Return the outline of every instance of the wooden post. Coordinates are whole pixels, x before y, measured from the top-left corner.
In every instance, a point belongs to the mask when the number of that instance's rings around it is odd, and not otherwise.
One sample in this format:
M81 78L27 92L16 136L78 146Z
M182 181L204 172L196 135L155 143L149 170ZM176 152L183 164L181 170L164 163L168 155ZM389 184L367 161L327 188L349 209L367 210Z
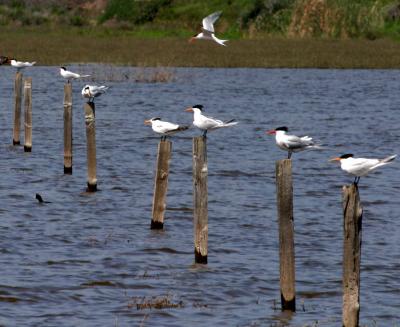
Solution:
M25 120L24 124L25 130L24 147L24 151L27 152L31 152L32 150L32 78L29 77L24 80L24 114Z
M21 108L22 86L22 74L21 72L17 72L15 76L14 93L15 97L14 118L13 140L13 145L19 145L20 143L20 128L21 112Z
M161 140L158 146L157 164L155 180L154 188L153 203L152 212L151 229L163 229L164 219L164 215L166 207L166 199L168 183L169 168L169 164L171 157L172 142L165 140Z
M361 250L362 211L357 185L353 184L349 186L343 186L343 190L344 230L343 257L343 314L342 318L344 327L358 327L359 323L360 301L359 297L360 291L360 272Z
M72 174L72 140L73 136L72 129L72 83L65 83L64 88L64 174Z
M208 246L208 198L207 179L208 175L207 160L207 149L206 138L202 136L193 138L193 181L194 191L193 195L194 203L194 241L195 263L207 264Z
M277 197L277 203L279 227L280 261L280 277L281 299L281 304L282 310L296 311L295 300L295 261L294 238L293 200L292 166L292 161L288 159L276 161L276 175Z
M88 169L87 190L89 192L93 192L97 191L96 165L96 152L95 129L95 106L94 102L88 102L84 104L85 118L86 129L87 145L87 165Z

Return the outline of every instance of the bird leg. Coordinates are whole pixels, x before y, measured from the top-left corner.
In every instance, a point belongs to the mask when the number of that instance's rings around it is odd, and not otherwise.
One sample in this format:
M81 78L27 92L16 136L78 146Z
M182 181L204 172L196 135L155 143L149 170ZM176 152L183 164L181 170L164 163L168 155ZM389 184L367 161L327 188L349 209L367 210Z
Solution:
M357 175L354 180L354 184L357 185L358 185L360 178L360 176L357 177Z
M288 159L291 159L292 151L288 151Z
M206 129L203 133L203 138L206 138L207 136L207 131Z

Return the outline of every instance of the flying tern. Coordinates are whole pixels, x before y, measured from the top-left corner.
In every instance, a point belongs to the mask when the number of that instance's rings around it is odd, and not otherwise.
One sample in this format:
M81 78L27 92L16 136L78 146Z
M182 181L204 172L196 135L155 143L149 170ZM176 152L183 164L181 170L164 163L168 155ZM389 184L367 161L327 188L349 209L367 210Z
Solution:
M11 66L16 67L18 71L27 67L31 67L31 66L35 65L36 62L24 62L18 61L14 59L11 59Z
M391 162L395 159L397 155L392 155L382 159L354 158L353 154L345 154L341 156L332 159L329 161L340 161L341 169L346 172L355 176L354 184L358 184L360 177L365 176L370 172L381 166L383 166Z
M152 126L152 130L156 133L161 134L161 140L166 140L167 136L174 134L181 131L188 130L189 126L180 125L161 120L161 118L157 117L155 117L144 121L145 125L150 125Z
M226 127L234 126L235 125L239 123L233 119L225 122L203 115L203 106L201 105L195 105L186 109L185 110L185 111L194 113L194 117L193 124L195 126L201 130L203 130L203 135L205 138L208 130L213 130Z
M68 83L70 83L70 81L74 79L78 79L88 77L91 75L83 75L75 73L72 72L67 70L63 65L61 68L60 66L60 73L62 77L68 80Z
M89 102L93 102L95 97L99 97L102 94L106 92L106 90L110 87L105 86L87 85L85 85L82 90L81 92L83 97L89 99Z
M300 137L293 135L287 135L288 129L285 125L284 127L279 127L273 130L266 131L266 133L271 135L275 135L276 141L277 146L281 149L288 152L288 159L290 159L293 152L299 152L307 149L316 148L320 148L320 146L314 143L311 137L307 136Z
M217 11L204 18L202 21L202 32L199 33L189 39L190 42L194 42L196 39L211 40L221 45L225 46L227 45L223 44L229 40L223 40L216 37L214 33L215 33L214 28L214 24L218 19L223 11Z

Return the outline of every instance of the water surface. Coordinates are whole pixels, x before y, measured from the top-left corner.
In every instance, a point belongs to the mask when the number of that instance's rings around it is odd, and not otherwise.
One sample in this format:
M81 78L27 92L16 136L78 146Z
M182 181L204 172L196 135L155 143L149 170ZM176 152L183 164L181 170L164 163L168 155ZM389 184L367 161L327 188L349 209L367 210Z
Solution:
M73 176L63 176L63 82L56 67L36 67L25 72L25 76L33 76L33 153L25 154L22 147L12 147L13 91L14 70L1 66L0 129L0 299L1 305L0 324L6 326L304 326L318 322L318 326L339 326L341 322L342 288L342 225L341 186L353 180L327 159L350 152L358 156L384 156L400 152L398 71L390 70L184 69L173 69L176 78L170 83L141 83L131 80L99 81L111 86L109 92L96 101L97 172L99 193L86 194L86 154L83 103L79 93L85 82L73 82L74 156ZM361 325L366 326L395 326L399 325L400 299L399 181L399 163L395 162L360 181L361 199L364 207L361 286ZM157 144L159 139L143 121L156 115L173 122L191 124L193 115L182 110L193 104L203 104L207 114L222 119L236 118L240 123L235 127L210 133L208 138L209 188L209 265L194 265L192 214L187 208L192 207L192 137L200 133L194 128L173 138L173 152L164 232L149 230ZM297 314L280 313L279 269L275 187L275 161L286 157L264 130L287 125L294 134L311 136L326 145L324 150L295 154L293 163L296 262ZM162 309L137 309L137 305L166 297L174 307ZM35 199L36 192L52 203L40 205Z

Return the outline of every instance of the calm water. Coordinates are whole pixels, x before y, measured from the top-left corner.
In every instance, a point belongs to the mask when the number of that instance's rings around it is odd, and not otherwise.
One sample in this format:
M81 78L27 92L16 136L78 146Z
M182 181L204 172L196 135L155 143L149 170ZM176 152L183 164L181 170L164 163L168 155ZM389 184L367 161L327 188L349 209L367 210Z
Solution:
M24 73L33 77L33 152L25 155L21 147L12 147L13 91L14 70L1 66L0 127L0 234L0 325L13 326L310 326L318 322L318 326L341 326L342 223L341 186L351 181L335 164L327 162L330 157L351 152L359 156L384 156L400 152L398 71L356 70L175 69L176 79L170 83L150 83L99 81L111 86L109 92L96 101L98 185L100 191L94 194L86 194L86 157L83 102L79 93L84 83L74 81L74 175L63 176L63 82L56 67L37 67ZM363 326L400 326L400 276L399 162L394 163L361 180L360 191L364 208L361 289L361 322ZM182 110L193 104L204 104L207 114L223 119L237 118L240 122L238 126L209 134L208 143L209 176L209 265L203 266L193 265L192 212L183 209L192 206L191 137L200 133L195 128L173 138L173 154L167 204L165 231L159 232L149 230L156 152L158 140L143 120L158 115L169 121L191 124L193 115ZM293 133L312 136L326 145L325 150L294 154L294 170L297 313L291 315L280 313L280 300L275 188L275 161L286 156L264 131L282 125L288 125ZM177 308L138 310L136 305L167 297ZM39 193L52 204L38 205L34 193Z

